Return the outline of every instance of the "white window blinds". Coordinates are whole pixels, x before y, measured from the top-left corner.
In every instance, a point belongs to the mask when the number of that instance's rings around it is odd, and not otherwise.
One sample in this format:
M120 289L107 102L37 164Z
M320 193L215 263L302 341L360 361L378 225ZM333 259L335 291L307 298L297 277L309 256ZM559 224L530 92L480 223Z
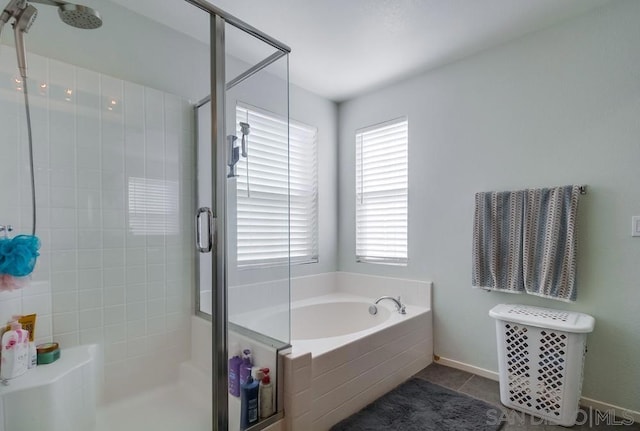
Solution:
M236 105L237 136L240 141L242 135L239 122L250 123L250 129L247 159L242 158L238 164L237 196L237 260L240 267L286 263L290 255L291 263L305 263L316 262L318 258L317 194L317 128L291 121L266 111L243 105ZM290 133L288 140L287 125Z
M406 118L402 118L356 131L356 259L360 262L366 262L405 265L407 261L408 203L408 122Z

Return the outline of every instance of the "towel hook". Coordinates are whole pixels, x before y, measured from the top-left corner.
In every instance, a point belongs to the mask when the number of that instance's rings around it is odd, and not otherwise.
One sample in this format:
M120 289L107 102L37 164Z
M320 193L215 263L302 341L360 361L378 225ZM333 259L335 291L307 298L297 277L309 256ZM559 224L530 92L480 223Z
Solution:
M580 185L579 187L579 191L581 195L586 195L587 193L587 186L585 185Z

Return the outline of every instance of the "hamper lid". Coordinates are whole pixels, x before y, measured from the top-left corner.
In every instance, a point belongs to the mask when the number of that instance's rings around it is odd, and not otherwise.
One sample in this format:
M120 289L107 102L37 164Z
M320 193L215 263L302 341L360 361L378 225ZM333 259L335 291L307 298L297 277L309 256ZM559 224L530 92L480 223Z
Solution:
M583 313L543 308L516 304L500 304L489 310L489 315L498 320L507 321L532 326L576 333L588 333L593 331L595 323L595 319L591 316Z

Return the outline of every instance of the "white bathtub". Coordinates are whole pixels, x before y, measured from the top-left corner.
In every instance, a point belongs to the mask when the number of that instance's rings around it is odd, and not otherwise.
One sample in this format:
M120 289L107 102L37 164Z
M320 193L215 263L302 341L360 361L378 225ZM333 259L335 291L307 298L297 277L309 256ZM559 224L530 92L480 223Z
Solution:
M303 340L338 337L359 332L373 328L386 322L391 317L391 311L383 307L377 307L378 311L375 315L370 314L368 310L372 303L363 301L358 298L338 298L334 296L327 298L327 302L319 300L307 305L298 304L292 308L291 313L292 324L291 333L292 339Z
M285 364L285 410L290 429L304 431L310 430L321 431L328 430L331 426L354 413L407 379L432 362L433 353L432 340L432 319L430 307L407 305L405 315L398 313L392 301L383 301L378 304L378 314L373 316L367 311L375 298L343 293L332 293L327 295L306 299L292 303L291 318L293 352L285 359L290 362Z
M303 300L292 303L291 316L291 342L295 354L309 352L316 357L370 335L400 323L405 322L430 311L425 307L407 305L405 315L398 313L393 302L384 300L377 305L378 313L374 315L369 314L369 306L373 304L375 298L369 298L351 294L341 293L330 294Z

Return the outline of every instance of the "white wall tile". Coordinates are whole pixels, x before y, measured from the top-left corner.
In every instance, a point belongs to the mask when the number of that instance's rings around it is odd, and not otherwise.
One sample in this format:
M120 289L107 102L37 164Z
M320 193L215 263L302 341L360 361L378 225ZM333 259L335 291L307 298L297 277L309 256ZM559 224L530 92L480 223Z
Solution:
M125 271L123 267L117 267L115 268L105 268L103 271L103 283L105 287L123 286L125 283Z
M101 169L101 153L99 147L89 146L82 146L77 148L77 166L81 168L96 170Z
M80 344L102 344L104 341L103 327L99 326L94 328L90 328L84 329L81 324L80 335Z
M134 285L143 284L146 282L147 272L147 268L144 266L126 266L126 279L128 284L136 284Z
M95 289L103 287L103 271L100 269L89 269L87 270L78 270L78 286L79 290L88 289Z
M125 248L125 234L124 230L120 229L103 229L103 248Z
M147 314L148 318L160 316L165 314L165 301L164 297L159 299L155 299L147 301Z
M34 313L40 316L50 314L52 313L52 305L51 296L48 294L43 295L23 296L22 301L22 308L21 313L28 314Z
M125 249L105 249L102 253L102 263L104 268L114 268L123 267L125 264Z
M54 253L51 257L51 263L54 268L58 271L75 271L77 268L77 254L76 250L71 250L69 251L61 251Z
M117 324L113 325L109 325L105 326L105 331L104 333L105 337L105 341L107 345L125 341L126 339L126 328L125 324Z
M103 293L102 289L93 289L89 290L80 290L78 293L78 304L79 310L83 310L101 308L103 304Z
M55 313L72 312L78 310L78 297L77 292L66 292L64 293L53 293L52 298L53 303L52 310L55 315Z
M58 342L61 349L73 347L79 345L79 332L71 332L69 333L59 334L55 335L55 339L57 343Z
M78 248L82 254L82 252L87 249L97 249L102 248L103 244L102 231L99 229L78 229Z
M133 303L126 303L126 319L128 322L138 320L145 319L147 310L146 309L147 304L144 302L137 302Z
M50 282L49 280L45 281L36 281L32 280L30 285L28 289L24 289L22 292L22 296L26 298L30 296L46 295L51 296L51 291ZM40 261L39 259L38 263L39 265Z
M126 261L125 263L127 267L132 266L142 266L146 265L146 248L131 248L128 243Z
M74 230L66 229L51 229L51 250L72 250L77 248L76 234Z
M102 203L101 197L101 193L99 190L79 189L77 193L78 195L78 208L83 209L87 209L92 210L100 208Z
M91 249L86 249L78 253L78 261L77 266L79 270L88 269L96 269L101 268L102 264L103 253L104 253L102 249L90 250Z
M127 283L127 287L125 295L127 304L138 302L142 302L146 301L146 284L137 284L135 285Z
M64 313L53 313L53 329L55 333L65 333L77 331L79 330L78 316L78 312L68 312Z
M51 276L51 287L53 292L55 293L72 292L77 290L77 273L74 271L66 271L62 272L53 272Z
M147 331L146 326L146 321L143 319L137 320L127 322L126 327L127 325L127 339L130 340L139 338L145 336Z
M109 306L104 308L104 325L111 325L125 322L125 305L117 305L115 306Z
M96 328L102 328L104 325L103 312L102 308L97 308L93 309L89 309L80 311L78 317L80 331L81 330Z
M57 340L64 348L85 342L104 344L106 362L112 365L105 369L105 379L114 382L119 378L127 383L119 393L139 389L141 380L127 377L142 375L150 382L162 383L176 372L152 373L141 358L146 358L150 352L165 352L167 336L187 333L193 284L193 276L184 277L184 261L193 256L192 248L183 246L186 240L180 237L134 235L128 231L128 177L168 179L182 182L180 190L192 195L194 171L191 124L192 106L179 97L35 55L30 56L33 80L32 109L35 136L39 144L35 151L38 218L38 235L42 241L41 254L29 287L20 292L0 292L0 322L13 314L37 312L38 318L36 338L40 341ZM26 151L22 99L11 83L0 80L0 91L7 91L11 98L0 98L0 128L7 144L3 149L4 166L0 174L0 214L1 222L12 223L21 230L28 230L31 224L30 190ZM191 220L192 198L180 200L181 219ZM175 366L182 354L176 351L169 360L163 356L162 367ZM0 63L0 70L15 70L15 59ZM183 230L190 240L192 225L189 221ZM39 82L47 82L47 88L39 89Z

